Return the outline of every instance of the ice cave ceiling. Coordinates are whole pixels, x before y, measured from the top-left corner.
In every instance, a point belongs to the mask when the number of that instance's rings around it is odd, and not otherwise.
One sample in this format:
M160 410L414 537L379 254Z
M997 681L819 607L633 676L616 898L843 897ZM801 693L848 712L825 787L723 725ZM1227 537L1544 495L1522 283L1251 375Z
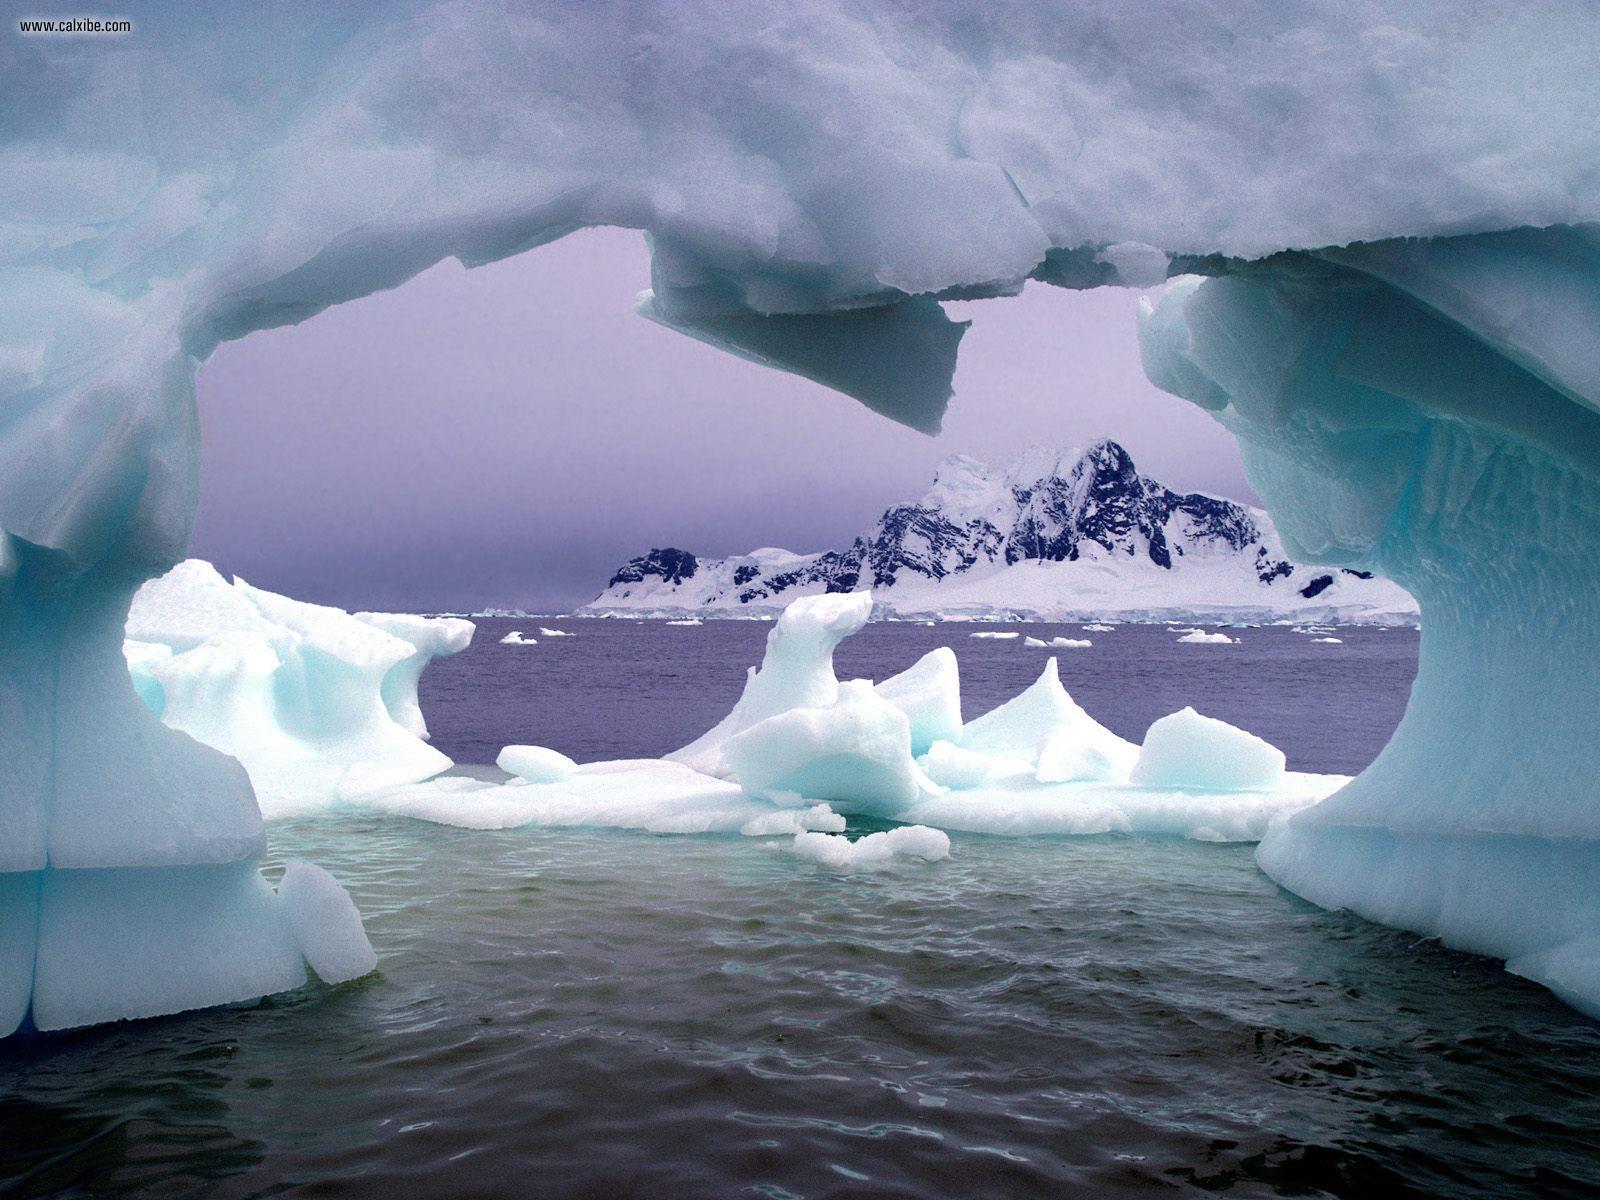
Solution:
M1303 553L1393 573L1424 605L1423 666L1410 712L1387 752L1349 789L1263 845L1262 864L1301 894L1507 958L1585 1006L1600 1007L1600 859L1593 775L1577 750L1600 717L1594 518L1600 513L1600 234L1600 10L1587 3L1022 3L677 3L320 5L130 5L134 33L115 37L6 37L0 53L0 520L4 590L0 605L0 870L45 875L145 865L187 872L260 854L260 817L234 763L177 742L138 706L120 659L120 630L134 586L182 558L195 500L198 446L192 375L214 345L402 282L445 256L487 263L593 224L642 228L652 239L653 286L640 311L689 334L838 388L916 428L938 427L961 333L936 302L1013 293L1029 276L1070 287L1155 284L1175 273L1213 277L1169 289L1144 322L1146 361L1155 381L1209 409L1241 438L1253 483Z

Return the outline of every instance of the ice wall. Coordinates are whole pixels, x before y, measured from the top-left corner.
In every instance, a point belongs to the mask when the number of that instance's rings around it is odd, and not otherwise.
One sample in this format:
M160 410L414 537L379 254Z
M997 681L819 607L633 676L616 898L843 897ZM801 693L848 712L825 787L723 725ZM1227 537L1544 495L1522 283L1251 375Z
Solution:
M1227 334L1175 328L1163 380L1210 406L1256 394L1261 420L1232 417L1279 523L1330 560L1362 556L1428 598L1423 678L1396 748L1331 810L1388 829L1401 783L1418 782L1413 830L1436 830L1453 780L1488 833L1581 826L1586 772L1558 738L1588 714L1587 664L1569 652L1593 622L1594 569L1581 519L1595 472L1559 444L1595 395L1590 221L1600 220L1600 10L1578 0L1501 4L1022 3L1003 6L783 0L561 4L396 2L378 19L359 5L213 5L141 4L125 37L8 36L0 53L0 810L0 871L91 870L245 862L261 851L260 817L238 764L163 727L136 698L121 656L121 627L134 589L182 559L194 507L198 446L192 374L214 345L401 282L445 256L485 263L597 223L649 232L655 285L640 311L717 346L823 381L918 429L938 427L961 332L938 301L1012 293L1029 276L1065 286L1148 285L1175 271L1231 272L1196 302ZM1340 419L1304 428L1267 411L1342 355L1305 306L1391 350L1364 356ZM1242 339L1238 361L1278 375L1238 380L1212 361L1226 335ZM28 888L9 881L8 935L26 941ZM1547 391L1476 386L1461 362ZM1396 327L1342 312L1341 302L1411 314ZM1386 511L1435 521L1387 544ZM1363 243L1344 254L1268 256ZM1386 242L1500 232L1465 242Z
M1258 854L1265 871L1313 901L1442 938L1447 944L1512 960L1511 968L1548 983L1578 1006L1600 1016L1600 967L1592 948L1600 912L1600 785L1592 749L1600 706L1600 431L1600 313L1600 236L1592 228L1531 231L1287 256L1264 268L1174 287L1143 321L1146 367L1154 380L1206 407L1240 438L1250 476L1297 556L1382 572L1419 597L1424 615L1420 669L1404 719L1380 757L1345 789L1267 834Z

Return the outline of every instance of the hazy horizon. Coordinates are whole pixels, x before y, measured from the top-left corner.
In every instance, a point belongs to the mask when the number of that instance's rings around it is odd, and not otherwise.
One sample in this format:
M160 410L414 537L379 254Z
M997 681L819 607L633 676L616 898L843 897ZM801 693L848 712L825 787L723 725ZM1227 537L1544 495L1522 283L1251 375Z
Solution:
M1115 288L1079 294L1032 284L1020 298L949 305L956 319L971 319L943 432L934 439L900 427L821 386L734 358L635 316L631 299L648 284L648 256L637 232L597 229L471 272L446 262L392 291L332 309L296 327L261 332L220 348L198 377L203 445L201 499L191 553L274 591L341 606L437 610L570 608L595 596L620 564L658 545L716 556L772 544L808 552L846 544L891 504L920 497L939 461L958 452L1001 466L1033 442L1060 450L1110 436L1127 447L1142 471L1179 490L1211 492L1254 503L1232 438L1200 410L1151 386L1139 366L1134 314L1139 293Z

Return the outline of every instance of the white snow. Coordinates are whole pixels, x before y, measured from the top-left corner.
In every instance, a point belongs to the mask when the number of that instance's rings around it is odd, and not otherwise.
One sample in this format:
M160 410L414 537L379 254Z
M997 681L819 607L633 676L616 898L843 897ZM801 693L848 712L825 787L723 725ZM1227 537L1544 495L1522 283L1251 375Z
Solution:
M809 832L798 834L792 846L792 853L826 868L837 870L882 869L892 865L898 860L936 861L949 857L951 840L943 831L918 825L909 825L869 834L854 840L840 834Z
M1287 767L1284 753L1261 738L1222 721L1199 714L1190 706L1153 722L1146 733L1129 781L1137 785L1154 788L1237 790L1267 790L1280 783Z
M496 766L526 782L536 784L557 782L576 773L579 765L567 756L549 748L527 745L511 745L503 748L497 757Z

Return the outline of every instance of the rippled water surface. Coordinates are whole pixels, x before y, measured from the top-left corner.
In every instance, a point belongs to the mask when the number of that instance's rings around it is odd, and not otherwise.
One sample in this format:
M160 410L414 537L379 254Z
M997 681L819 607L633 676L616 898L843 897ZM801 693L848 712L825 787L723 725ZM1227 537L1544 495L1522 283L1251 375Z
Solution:
M382 960L378 975L334 990L317 986L255 1005L2 1045L0 1061L0 1194L156 1196L1021 1197L1185 1195L1391 1197L1594 1196L1600 1188L1600 1028L1488 962L1305 905L1257 873L1248 848L1127 837L1012 839L957 835L951 860L884 873L836 875L799 862L763 840L571 830L476 832L348 813L272 825L273 854L323 862L352 889ZM494 642L511 623L485 622L479 645L430 679L424 702L446 749L545 740L587 757L659 752L727 705L766 628L571 624L580 637L521 650ZM1241 647L1176 647L1166 630L1119 630L1064 663L1075 694L1123 734L1184 701L1253 727L1285 746L1294 766L1351 770L1373 753L1398 715L1414 663L1415 634L1348 631L1344 647L1315 647L1286 631L1243 631ZM973 713L1037 671L1041 652L956 636ZM844 675L898 669L949 631L875 625L839 656Z

